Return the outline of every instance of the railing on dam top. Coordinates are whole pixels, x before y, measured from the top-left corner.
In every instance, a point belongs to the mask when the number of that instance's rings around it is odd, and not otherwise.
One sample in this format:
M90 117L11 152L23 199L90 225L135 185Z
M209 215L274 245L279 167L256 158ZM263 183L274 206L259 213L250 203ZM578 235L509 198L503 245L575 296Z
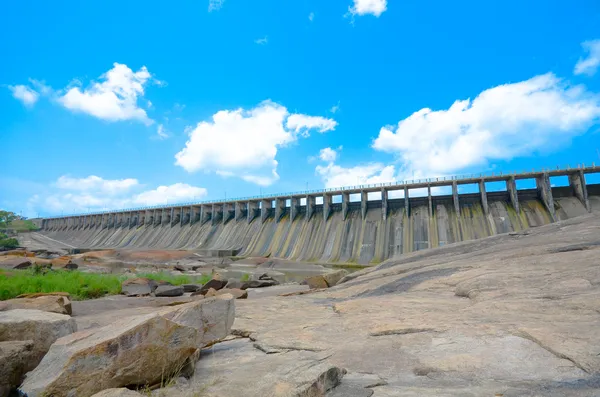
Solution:
M578 165L574 168L569 167L552 169L543 168L539 170L532 169L531 171L513 172L491 172L475 174L466 174L443 177L418 179L370 184L366 184L333 188L307 190L283 193L239 197L227 199L210 200L160 204L159 205L99 211L69 214L49 217L45 217L42 219L56 219L73 217L99 215L111 213L122 213L146 211L160 209L164 209L215 204L224 204L248 201L256 201L266 199L286 199L294 196L327 194L325 193L336 192L357 191L378 188L392 187L403 188L411 188L411 186L421 187L420 185L431 183L463 181L470 181L478 179L500 179L510 177L518 177L518 179L528 179L544 173L561 175L580 170L585 173L600 172L600 167L592 163L591 167L584 164Z

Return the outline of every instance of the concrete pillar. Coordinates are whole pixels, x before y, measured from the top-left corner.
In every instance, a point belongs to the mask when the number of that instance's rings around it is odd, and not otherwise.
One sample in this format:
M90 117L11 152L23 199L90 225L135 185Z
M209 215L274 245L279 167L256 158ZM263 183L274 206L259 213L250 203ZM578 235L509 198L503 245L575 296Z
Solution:
M244 217L244 211L247 211L247 202L236 202L234 212L235 210L234 216L234 220L238 221Z
M433 218L433 207L431 191L431 186L427 186L428 194L428 208L429 218Z
M279 222L285 213L285 208L286 200L282 198L277 198L275 201L275 218L276 222Z
M332 195L324 193L323 198L323 215L325 222L328 219L331 213L332 199Z
M518 197L518 194L516 186L516 182L514 176L510 176L506 181L506 187L510 197L511 203L517 214L521 213L520 212L520 209Z
M290 200L290 222L291 222L295 219L299 212L300 208L300 198L296 197L292 197Z
M455 212L457 216L460 215L460 208L458 192L458 186L456 181L452 181L452 193L454 206Z
M387 219L388 209L388 191L384 188L381 189L382 210L382 218L384 222Z
M313 214L315 209L316 203L316 197L307 195L306 200L306 220L309 221Z
M347 192L342 192L342 212L343 220L345 220L347 219L348 209L349 211L350 194Z
M211 219L213 225L214 225L223 219L223 208L221 204L214 203L212 204Z
M247 206L247 219L248 223L251 223L252 221L256 216L258 212L258 201L248 201Z
M550 215L552 222L556 222L556 215L554 207L554 202L550 183L549 174L545 173L536 178L536 184L538 195L543 202L547 209Z
M127 223L127 228L130 228L132 224L132 220L133 214L130 212L128 212L127 215L127 221L126 225Z
M488 215L489 211L487 196L486 188L484 179L479 180L479 187L481 199L482 208L485 215Z
M201 205L201 224L204 224L210 220L212 215L212 206L206 205Z
M170 214L169 221L170 226L173 226L176 222L176 215L175 208L171 208L170 210Z
M365 219L367 214L368 194L367 192L363 191L361 191L361 211L362 219Z
M200 207L194 206L190 206L190 226L196 223L200 220Z
M161 225L162 223L162 211L160 210L155 209L154 212L154 220L153 224L154 226Z
M263 223L265 222L269 215L269 210L272 209L272 200L268 199L270 200L261 200L261 222Z
M587 188L585 180L585 176L582 170L578 170L568 175L569 183L574 192L574 194L581 202L584 206L588 212L591 212L591 207L589 203L588 196Z
M186 213L183 206L182 208L181 206L180 211L180 227L184 225L186 221Z
M405 209L405 213L408 218L410 215L409 193L409 191L408 186L407 188L405 185L404 189L404 193Z
M224 224L236 215L234 215L234 210L233 203L223 203L222 207L223 211L223 216L222 214L223 220L223 224Z

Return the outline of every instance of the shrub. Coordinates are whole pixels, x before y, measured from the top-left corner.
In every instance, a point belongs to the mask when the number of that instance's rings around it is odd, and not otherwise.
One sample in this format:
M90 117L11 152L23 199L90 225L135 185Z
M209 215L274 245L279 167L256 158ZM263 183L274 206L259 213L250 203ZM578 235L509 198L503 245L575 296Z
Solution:
M19 246L17 239L13 238L2 238L4 239L0 239L0 247L5 248L15 248Z

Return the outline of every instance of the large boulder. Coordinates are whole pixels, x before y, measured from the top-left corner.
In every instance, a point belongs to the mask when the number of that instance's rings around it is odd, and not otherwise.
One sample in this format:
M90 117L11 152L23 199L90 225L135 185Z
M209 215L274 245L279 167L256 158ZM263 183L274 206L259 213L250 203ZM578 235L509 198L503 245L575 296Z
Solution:
M202 286L201 285L193 284L183 284L184 292L188 293L192 293L197 291L201 289Z
M348 271L344 269L339 269L325 274L323 274L323 277L329 287L332 287L338 284L340 280L348 274Z
M0 342L0 397L5 397L9 395L10 391L20 385L29 366L33 355L33 340L26 341L8 341Z
M58 339L76 332L77 328L75 320L69 316L60 314L34 310L18 309L0 312L0 341L29 340L33 340L33 348L31 358L26 370L31 370L39 363L54 342Z
M198 342L200 331L193 327L183 325L154 313L129 318L125 317L109 325L80 332L62 338L54 343L38 367L27 376L20 390L29 397L53 396L57 397L78 396L90 396L105 389L123 387L127 385L152 385L175 376L187 365L190 358L197 359Z
M198 348L201 348L205 346L213 344L229 335L232 326L235 318L235 306L234 297L229 294L227 294L162 309L159 313L166 318L179 324L196 328L199 332Z
M121 293L128 296L147 296L151 294L158 287L158 283L153 280L145 278L132 278L126 280L122 282L121 287Z
M78 268L78 265L72 261L72 258L68 256L60 256L62 257L52 259L51 262L52 268L55 269L70 270L74 270Z
M314 275L316 276L311 276L305 279L301 284L306 285L308 285L310 289L321 289L328 288L328 285L323 275Z
M28 309L39 310L61 314L72 315L72 306L68 296L56 295L31 294L35 297L26 297L13 299L4 301L1 310Z
M180 286L166 285L160 285L156 288L155 292L155 296L160 297L173 297L182 296L184 293L184 287Z
M92 397L143 397L143 395L139 393L129 389L125 388L110 388L112 389L107 389L93 395Z
M227 285L227 280L221 280L214 278L213 278L204 285L202 287L198 292L203 295L205 295L208 291L208 290L212 288L216 290L219 290L223 288Z

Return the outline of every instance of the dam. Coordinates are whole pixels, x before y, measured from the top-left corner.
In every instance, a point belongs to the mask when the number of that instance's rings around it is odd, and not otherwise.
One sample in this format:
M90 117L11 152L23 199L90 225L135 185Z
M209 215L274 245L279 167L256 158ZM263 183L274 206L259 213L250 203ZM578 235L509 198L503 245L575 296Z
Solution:
M213 201L200 202L43 218L39 220L42 234L78 248L132 248L185 249L208 253L226 251L239 256L268 256L303 261L337 263L376 264L396 255L509 232L515 232L600 210L600 183L586 183L586 177L600 172L600 166L591 165L573 168L480 176L438 178L402 183L390 183ZM518 184L530 183L531 187L518 188Z

